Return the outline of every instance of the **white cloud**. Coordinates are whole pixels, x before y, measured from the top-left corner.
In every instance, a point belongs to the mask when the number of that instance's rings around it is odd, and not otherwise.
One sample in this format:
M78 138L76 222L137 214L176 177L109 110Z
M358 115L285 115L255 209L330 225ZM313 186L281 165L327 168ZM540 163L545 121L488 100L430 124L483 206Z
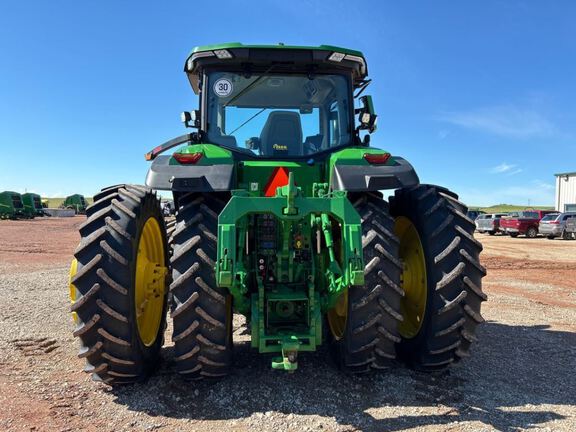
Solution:
M523 172L523 169L519 168L516 169L512 171L510 171L505 175L510 176L515 175L519 173Z
M557 132L555 126L546 118L535 110L519 108L513 105L497 105L499 106L485 107L467 111L453 112L446 112L437 117L437 120L462 127L509 138L518 139L525 139L537 137L548 137L553 135Z
M556 187L554 184L544 182L544 181L537 179L536 180L532 180L531 183L535 185L538 188L545 190L551 191L555 191Z
M518 166L515 164L508 164L505 162L502 163L490 169L490 172L496 174L504 173L509 172Z
M540 180L533 180L521 185L504 186L499 188L471 189L461 188L459 192L462 201L471 206L489 206L499 204L507 204L531 206L554 206L555 186Z
M443 130L438 131L437 136L439 140L443 140L447 138L450 134L450 131L445 129L441 129Z

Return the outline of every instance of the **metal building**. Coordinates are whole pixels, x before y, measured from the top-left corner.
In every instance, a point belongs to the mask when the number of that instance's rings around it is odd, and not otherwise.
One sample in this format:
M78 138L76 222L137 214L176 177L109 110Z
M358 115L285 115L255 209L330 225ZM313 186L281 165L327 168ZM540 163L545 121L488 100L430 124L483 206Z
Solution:
M567 173L561 173L555 174L556 178L556 191L555 206L556 210L561 212L572 211L576 211L576 172L569 172Z

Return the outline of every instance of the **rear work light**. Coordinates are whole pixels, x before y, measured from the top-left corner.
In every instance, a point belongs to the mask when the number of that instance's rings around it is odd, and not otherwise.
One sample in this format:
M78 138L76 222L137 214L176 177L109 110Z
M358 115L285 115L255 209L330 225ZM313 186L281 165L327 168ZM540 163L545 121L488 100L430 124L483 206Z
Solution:
M328 60L331 61L336 62L340 62L344 59L345 55L345 54L338 52L334 52L329 56Z
M174 159L181 164L187 165L190 164L195 164L202 158L203 154L204 153L198 152L194 152L196 153L174 153L173 155Z
M359 63L361 73L364 74L366 73L366 65L364 60L362 57L349 54L345 54L336 51L331 53L331 54L328 58L329 61L340 63L342 60L346 60L354 62Z
M225 49L221 49L219 50L215 50L214 53L217 57L219 59L230 59L234 56L227 50Z
M390 153L377 154L365 153L364 158L368 163L378 165L386 164L390 157Z

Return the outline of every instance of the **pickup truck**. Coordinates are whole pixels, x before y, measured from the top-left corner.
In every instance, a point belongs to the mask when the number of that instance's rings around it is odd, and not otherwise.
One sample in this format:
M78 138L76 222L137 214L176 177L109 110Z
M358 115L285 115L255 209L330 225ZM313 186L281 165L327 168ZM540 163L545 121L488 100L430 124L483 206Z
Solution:
M519 235L524 235L529 238L533 238L537 237L540 220L547 214L555 212L551 210L527 210L523 211L510 213L508 216L501 218L500 223L500 230L504 233L508 234L512 237L516 237Z
M487 233L491 235L495 234L499 231L500 223L501 218L508 215L504 213L497 213L495 214L482 214L475 220L476 228L479 233Z

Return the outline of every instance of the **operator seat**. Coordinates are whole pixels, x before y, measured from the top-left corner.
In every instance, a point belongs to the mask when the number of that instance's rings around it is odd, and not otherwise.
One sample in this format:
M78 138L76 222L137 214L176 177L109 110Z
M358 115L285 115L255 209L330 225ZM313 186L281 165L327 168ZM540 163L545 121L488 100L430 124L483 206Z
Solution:
M260 135L261 149L262 154L266 156L294 156L303 155L303 148L301 120L299 113L287 111L272 111L269 115Z

